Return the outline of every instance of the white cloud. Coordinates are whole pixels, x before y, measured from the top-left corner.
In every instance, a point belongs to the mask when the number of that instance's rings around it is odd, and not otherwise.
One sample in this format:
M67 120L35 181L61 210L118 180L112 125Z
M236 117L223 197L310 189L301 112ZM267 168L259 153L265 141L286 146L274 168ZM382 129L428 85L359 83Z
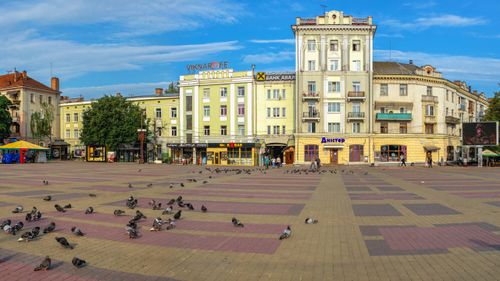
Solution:
M498 83L500 80L500 59L496 58L463 56L440 54L431 54L420 52L408 52L396 50L375 50L375 60L389 60L407 62L411 59L417 65L421 65L430 64L437 68L437 71L442 72L444 77L451 80L480 81L483 82Z
M385 33L379 33L381 34L376 34L376 37L381 38L404 38L404 36L402 34L398 33L389 34Z
M196 28L202 26L207 22L226 23L235 23L240 15L246 13L241 3L227 0L204 0L202 4L197 0L157 0L153 1L145 0L124 1L120 0L70 0L47 0L41 1L31 0L23 1L2 1L0 8L2 15L0 19L0 25L5 30L27 25L31 25L39 27L50 26L63 26L96 25L96 33L109 29L117 29L120 35L139 35L160 33L170 31Z
M170 82L149 82L147 83L139 83L119 84L96 86L87 87L65 88L61 89L64 96L75 97L84 96L86 99L91 98L98 98L104 95L113 95L119 92L125 97L133 96L148 95L154 95L155 88L167 88Z
M425 9L433 7L437 5L437 3L436 2L431 0L432 1L427 1L409 2L403 3L403 6L410 7L417 9Z
M412 21L406 21L394 20L394 19L382 21L380 25L385 25L397 29L414 29L421 30L433 27L461 27L481 25L487 22L485 19L476 17L475 18L471 18L454 15L439 15L437 16L422 17Z
M248 41L252 43L263 44L272 44L276 43L289 44L295 44L295 40L293 39L273 39L269 40L261 39L253 39Z
M289 61L294 59L295 55L295 52L291 51L280 51L282 52L270 53L255 54L245 55L243 58L243 62L247 63L256 64L267 64L285 61Z

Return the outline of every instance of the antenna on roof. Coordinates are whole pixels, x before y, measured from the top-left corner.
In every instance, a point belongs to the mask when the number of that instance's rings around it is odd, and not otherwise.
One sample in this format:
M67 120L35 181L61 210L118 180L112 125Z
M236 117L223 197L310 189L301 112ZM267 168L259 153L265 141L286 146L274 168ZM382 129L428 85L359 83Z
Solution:
M53 71L52 62L50 62L50 77L53 77Z
M327 6L323 4L319 5L323 8L323 14L327 13L326 12L326 10Z

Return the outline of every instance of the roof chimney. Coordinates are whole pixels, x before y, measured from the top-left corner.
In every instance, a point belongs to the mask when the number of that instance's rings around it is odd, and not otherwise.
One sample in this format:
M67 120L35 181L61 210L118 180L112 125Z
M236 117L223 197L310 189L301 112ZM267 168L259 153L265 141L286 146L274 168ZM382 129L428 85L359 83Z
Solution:
M163 93L163 89L161 88L157 88L155 89L155 93L157 96L161 96Z
M122 97L121 93L119 92L118 92L114 95L117 97Z
M413 65L413 60L410 59L409 62L410 65Z
M59 91L59 78L56 77L52 77L51 80L51 88L55 91Z
M23 79L27 78L27 72L28 71L24 70L22 72L22 78L25 78Z
M478 91L476 90L474 90L473 93L474 95L478 95Z

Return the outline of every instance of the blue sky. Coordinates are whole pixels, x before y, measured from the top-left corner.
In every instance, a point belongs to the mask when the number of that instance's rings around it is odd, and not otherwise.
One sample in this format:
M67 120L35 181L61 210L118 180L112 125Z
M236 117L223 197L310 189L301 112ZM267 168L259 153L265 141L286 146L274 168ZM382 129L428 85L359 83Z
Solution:
M166 87L167 83L186 73L186 64L228 60L234 70L247 70L255 63L257 70L269 71L294 70L293 34L290 28L296 17L313 17L323 13L322 5L326 5L328 10L341 10L356 17L373 16L378 29L375 39L375 60L389 60L406 62L412 58L417 65L432 64L450 80L465 80L476 89L490 96L500 88L500 3L494 0L482 1L393 0L387 1L327 1L323 0L293 1L258 0L248 1L204 0L136 0L132 1L114 0L44 0L0 1L0 40L0 65L2 73L14 69L27 70L30 76L48 83L51 72L60 78L63 94L75 97L80 95L90 98L118 92L128 95L153 94L155 87Z

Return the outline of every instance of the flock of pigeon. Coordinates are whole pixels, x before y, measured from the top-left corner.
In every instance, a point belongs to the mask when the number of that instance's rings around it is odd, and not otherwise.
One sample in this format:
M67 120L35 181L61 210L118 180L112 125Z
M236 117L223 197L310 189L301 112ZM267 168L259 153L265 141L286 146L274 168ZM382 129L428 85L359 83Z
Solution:
M154 219L150 231L173 230L176 226L176 221L181 219L182 213L182 209L195 210L193 204L184 201L182 195L167 202L165 208L154 200L149 201L149 206L154 210L160 210L162 215L167 215L174 214L172 218L164 220L160 217ZM138 230L138 223L142 220L148 218L140 211L136 209L135 214L125 227L126 233L130 239L135 239L140 237ZM267 174L266 169L236 169L204 168L211 173L233 173L237 175L244 173L249 175L253 172L259 172L263 174ZM19 221L14 224L10 219L7 219L0 224L2 230L7 234L16 235L21 232L24 226L23 222ZM18 240L28 242L39 238L41 229L37 226L28 231L23 232ZM27 212L24 219L28 222L41 220L42 214L35 206L31 211ZM44 259L33 271L48 270L51 268L51 258L47 255ZM54 239L65 249L74 249L74 245L70 244L67 238L61 236ZM286 170L285 173L299 174L306 173L326 173L326 170L317 171L313 171L305 169L295 169L291 170ZM131 209L135 209L138 204L138 199L131 195L125 202L125 206ZM84 267L88 262L75 256L72 260L72 264L77 268ZM55 222L50 222L42 231L44 235L53 232L56 228ZM279 237L279 241L290 237L292 232L291 227L287 226ZM65 213L67 209L71 209L73 205L69 204L62 206L55 204L54 207L58 212ZM76 236L84 236L85 232L73 225L71 232ZM244 224L238 219L234 217L230 220L234 227L239 227L243 228ZM19 205L11 212L16 214L25 212L23 206ZM305 218L305 224L317 224L318 220L311 218ZM125 211L118 209L113 212L115 216L120 216L125 215ZM94 214L94 207L89 207L85 210L85 214ZM208 208L203 204L199 209L204 213L208 212ZM48 195L43 198L44 201L51 201L52 197ZM190 178L187 182L197 182L196 178ZM49 185L48 181L44 180L42 185ZM96 197L96 194L90 193L89 197ZM178 186L185 187L184 183L180 182ZM176 204L179 209L176 212L174 209ZM133 185L129 183L128 187L133 189ZM202 184L209 183L205 179ZM174 188L174 184L170 184L170 188ZM146 186L152 187L152 182ZM337 173L337 171L330 171L330 173ZM197 173L202 174L203 170ZM140 168L138 172L143 171ZM212 178L211 174L208 178Z

